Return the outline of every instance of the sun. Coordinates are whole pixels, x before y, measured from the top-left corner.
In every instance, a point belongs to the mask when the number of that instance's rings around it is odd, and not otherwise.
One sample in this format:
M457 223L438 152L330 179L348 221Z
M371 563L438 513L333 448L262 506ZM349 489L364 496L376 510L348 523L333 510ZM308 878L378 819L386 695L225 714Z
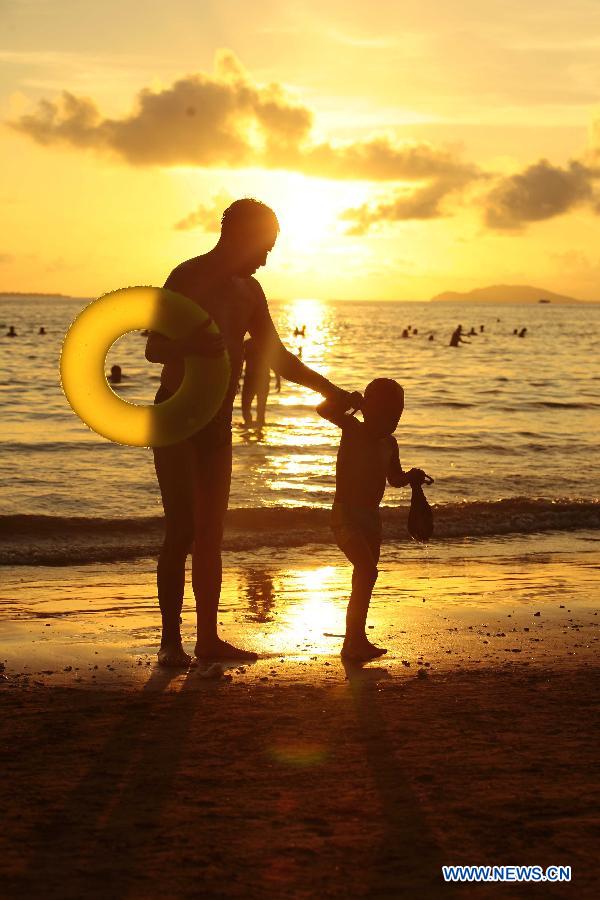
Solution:
M309 179L297 179L290 175L290 183L279 205L278 217L280 222L282 244L293 252L310 252L325 240L334 231L336 223L336 211L329 191L323 189L323 185L316 185Z
M344 224L339 217L341 212L357 202L357 196L362 197L364 188L351 182L336 182L323 179L317 179L286 172L279 180L272 200L280 225L280 235L278 241L285 256L302 256L314 254L317 249L337 244L344 229Z

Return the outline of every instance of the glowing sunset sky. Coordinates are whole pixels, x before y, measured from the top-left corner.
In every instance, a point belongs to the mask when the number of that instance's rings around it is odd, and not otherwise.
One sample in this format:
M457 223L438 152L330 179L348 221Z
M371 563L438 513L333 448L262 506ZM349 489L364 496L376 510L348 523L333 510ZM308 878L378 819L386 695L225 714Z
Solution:
M261 2L242 0L103 0L0 0L0 196L3 212L0 236L0 290L59 292L93 296L130 284L162 284L173 265L213 246L221 210L237 196L256 196L274 207L283 229L267 268L258 274L268 296L425 299L442 290L464 290L491 283L527 283L589 299L600 299L600 37L599 0L457 0Z

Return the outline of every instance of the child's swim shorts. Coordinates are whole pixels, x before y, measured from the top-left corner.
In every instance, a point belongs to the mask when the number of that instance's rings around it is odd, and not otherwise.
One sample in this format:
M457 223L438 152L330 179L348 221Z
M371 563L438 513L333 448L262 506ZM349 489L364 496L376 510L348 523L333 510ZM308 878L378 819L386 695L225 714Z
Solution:
M376 541L381 542L381 521L379 508L354 506L339 502L334 502L332 509L331 525L337 544L341 547L352 538L357 537L365 539L369 542Z

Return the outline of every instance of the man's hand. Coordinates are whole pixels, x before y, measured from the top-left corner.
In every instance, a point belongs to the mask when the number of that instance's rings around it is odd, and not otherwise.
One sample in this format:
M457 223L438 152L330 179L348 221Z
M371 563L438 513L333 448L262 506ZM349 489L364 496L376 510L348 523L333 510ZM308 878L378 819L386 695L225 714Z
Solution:
M184 356L191 355L196 355L208 357L216 357L222 354L225 350L225 346L223 338L221 334L210 333L206 330L213 320L208 318L205 322L198 326L187 336L177 341L178 348Z

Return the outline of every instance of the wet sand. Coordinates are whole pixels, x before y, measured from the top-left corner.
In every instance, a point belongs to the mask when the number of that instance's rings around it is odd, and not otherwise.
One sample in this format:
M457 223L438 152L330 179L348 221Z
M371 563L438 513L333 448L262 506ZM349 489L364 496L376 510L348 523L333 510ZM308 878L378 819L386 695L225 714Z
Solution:
M386 552L370 619L372 639L389 646L388 656L361 669L345 669L338 656L349 573L336 554L304 547L286 551L285 557L238 554L227 560L222 609L223 635L260 651L257 664L227 667L206 679L206 666L168 674L155 666L157 627L152 562L3 571L0 593L3 642L0 699L2 707L2 894L11 897L387 897L498 896L499 885L443 885L441 864L572 865L572 885L512 885L512 896L561 896L570 888L583 898L597 895L597 777L598 613L592 538L579 543L548 535L536 541L463 542L429 551ZM194 620L187 597L183 633L191 646Z

